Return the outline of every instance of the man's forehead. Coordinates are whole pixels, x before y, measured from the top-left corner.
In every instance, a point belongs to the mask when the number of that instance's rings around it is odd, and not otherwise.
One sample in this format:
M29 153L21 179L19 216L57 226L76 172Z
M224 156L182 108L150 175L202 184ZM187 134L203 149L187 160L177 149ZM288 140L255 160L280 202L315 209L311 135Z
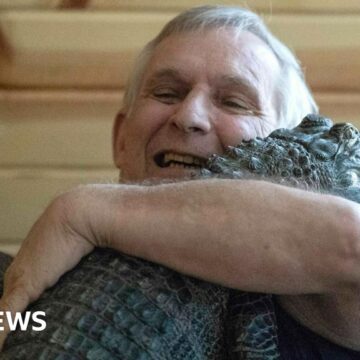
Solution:
M223 28L216 28L190 31L171 34L157 44L154 50L153 57L156 56L166 55L166 53L169 49L181 52L183 47L186 46L187 51L202 49L207 48L212 50L217 49L219 51L227 50L227 56L235 53L243 55L247 53L251 54L262 53L268 53L275 56L271 48L259 37L255 34L247 30L239 31L232 28L225 27Z
M192 69L196 69L194 63L199 60L203 62L202 66L208 68L213 67L217 73L213 77L219 77L224 83L236 85L242 85L247 78L254 77L257 81L257 75L259 71L266 69L264 76L270 68L269 63L275 69L278 65L278 61L270 48L259 38L255 35L246 31L238 33L233 30L225 29L218 29L214 30L207 30L200 32L191 32L172 35L164 39L157 46L145 72L145 77L158 78L176 78L181 73L183 77L189 69L189 61ZM217 63L217 67L212 66Z

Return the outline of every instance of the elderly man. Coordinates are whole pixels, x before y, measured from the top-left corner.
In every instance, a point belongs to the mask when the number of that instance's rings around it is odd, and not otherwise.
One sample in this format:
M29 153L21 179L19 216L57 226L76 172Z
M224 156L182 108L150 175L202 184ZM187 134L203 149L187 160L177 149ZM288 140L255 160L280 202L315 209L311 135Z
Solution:
M276 128L293 126L307 113L316 111L316 106L305 84L297 62L287 48L271 35L256 15L243 9L222 7L203 7L190 10L176 17L141 53L126 93L123 107L117 116L114 128L113 146L115 164L121 171L121 185L96 185L81 187L62 195L53 201L32 228L6 275L4 295L1 301L1 308L20 312L96 246L108 247L168 266L180 272L237 289L278 294L281 307L308 328L337 344L348 359L360 357L360 300L359 295L360 273L360 205L338 197L304 191L267 182L248 180L239 181L220 179L189 181L169 181L189 178L198 172L205 159L213 153L223 153L226 147L257 136L265 137Z

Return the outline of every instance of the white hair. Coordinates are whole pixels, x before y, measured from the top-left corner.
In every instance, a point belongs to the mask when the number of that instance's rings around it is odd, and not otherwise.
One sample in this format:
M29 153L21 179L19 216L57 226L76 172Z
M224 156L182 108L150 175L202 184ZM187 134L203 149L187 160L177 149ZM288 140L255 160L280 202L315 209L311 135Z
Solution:
M318 107L305 81L304 76L298 61L290 50L272 34L258 15L249 10L237 7L219 6L199 6L183 12L167 23L159 34L145 46L136 60L133 71L126 88L123 103L123 112L130 112L139 90L147 66L158 44L164 39L174 34L220 28L230 28L235 30L236 34L246 31L251 32L267 44L278 60L281 70L280 77L276 85L275 102L279 125L291 127L299 123L307 113L318 113Z

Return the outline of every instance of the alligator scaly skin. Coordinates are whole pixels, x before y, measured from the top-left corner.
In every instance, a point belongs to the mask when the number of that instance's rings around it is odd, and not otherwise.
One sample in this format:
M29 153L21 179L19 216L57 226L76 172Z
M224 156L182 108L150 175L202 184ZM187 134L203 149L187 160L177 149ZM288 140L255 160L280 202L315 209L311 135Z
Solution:
M178 274L164 267L142 260L117 253L109 249L98 249L83 260L75 269L63 276L56 286L44 294L41 299L32 305L28 311L46 311L47 328L41 332L29 331L23 332L17 331L8 338L5 349L0 359L89 359L93 360L124 359L144 360L153 359L224 359L224 329L228 291L212 284Z
M317 115L308 115L295 129L279 129L274 131L266 139L256 138L248 141L244 141L237 147L228 147L226 154L222 156L214 155L209 160L207 170L202 171L205 176L241 179L253 178L276 182L286 185L317 191L335 194L348 198L356 202L360 201L359 183L360 167L360 141L358 129L349 123L333 124L330 119Z
M276 319L271 295L235 291L179 274L167 268L105 249L97 249L77 265L75 269L65 274L55 286L44 293L28 310L46 312L47 328L44 332L26 331L14 331L8 338L0 359L42 359L47 360L84 359L95 360L116 359L220 359L271 360L279 359ZM299 126L292 130L279 129L264 139L257 138L229 149L226 156L214 156L209 160L207 169L203 171L203 176L213 176L233 178L257 178L279 182L287 185L334 193L356 201L360 199L358 190L359 158L359 131L349 123L332 126L331 120L310 114ZM4 258L2 268L9 258Z

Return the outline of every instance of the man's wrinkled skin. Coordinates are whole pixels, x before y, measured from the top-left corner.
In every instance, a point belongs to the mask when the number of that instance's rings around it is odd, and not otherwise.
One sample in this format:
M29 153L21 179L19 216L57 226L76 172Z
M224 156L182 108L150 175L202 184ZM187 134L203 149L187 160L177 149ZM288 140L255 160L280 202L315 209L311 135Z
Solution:
M359 308L360 260L360 210L358 204L336 196L320 194L256 180L237 181L224 179L188 181L151 186L131 185L131 182L152 179L180 178L198 174L199 168L164 167L157 157L191 155L201 160L215 152L223 153L226 147L257 136L263 137L282 125L276 119L277 98L275 91L280 74L277 60L268 47L255 36L245 32L236 37L231 28L170 36L161 42L146 69L141 87L132 110L119 112L114 129L114 161L121 168L125 185L95 185L80 187L60 196L51 203L30 231L13 263L6 274L4 294L0 304L1 310L22 311L48 287L56 283L62 274L75 266L81 258L93 250L94 246L107 247L168 266L177 271L237 289L280 294L321 294L321 301L312 303L313 313L321 317L321 326L330 332L337 342L360 350Z
M114 157L116 165L122 169L122 181L137 181L153 179L180 178L193 173L197 170L180 167L159 167L154 158L160 154L171 153L182 155L190 155L204 160L213 154L222 154L228 145L236 145L243 139L248 139L258 136L264 137L279 126L275 109L276 103L272 96L279 74L279 65L276 58L267 46L253 34L245 32L236 38L237 47L233 47L234 32L227 30L216 30L196 33L173 35L163 40L156 49L144 76L140 92L130 113L118 115L115 131Z

